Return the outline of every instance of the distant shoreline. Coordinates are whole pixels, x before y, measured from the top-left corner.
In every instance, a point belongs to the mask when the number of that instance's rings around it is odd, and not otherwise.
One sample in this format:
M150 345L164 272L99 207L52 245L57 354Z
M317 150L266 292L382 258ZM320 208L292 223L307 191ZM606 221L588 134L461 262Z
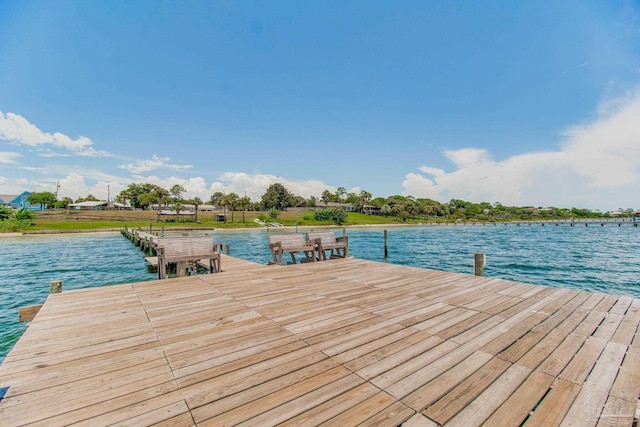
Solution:
M298 230L302 231L306 230L323 228L336 229L375 229L405 227L433 226L447 224L430 224L367 224L345 225L341 226L337 225L294 226L270 227L261 227L213 228L193 228L187 229L183 228L165 229L166 232L214 232L218 233L237 232L246 232L262 230L272 232L279 230L290 232L292 230ZM22 232L0 233L0 238L17 237L36 237L66 235L111 235L120 234L121 228L116 229L80 230L46 230Z

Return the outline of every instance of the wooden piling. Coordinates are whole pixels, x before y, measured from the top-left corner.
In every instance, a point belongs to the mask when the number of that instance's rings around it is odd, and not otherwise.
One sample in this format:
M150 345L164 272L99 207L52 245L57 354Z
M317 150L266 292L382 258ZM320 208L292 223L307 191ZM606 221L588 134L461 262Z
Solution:
M386 259L388 256L388 243L387 234L387 230L384 230L384 258Z
M474 253L474 274L477 276L484 276L485 257L484 253Z
M62 281L51 281L50 284L50 294L61 293L62 291Z

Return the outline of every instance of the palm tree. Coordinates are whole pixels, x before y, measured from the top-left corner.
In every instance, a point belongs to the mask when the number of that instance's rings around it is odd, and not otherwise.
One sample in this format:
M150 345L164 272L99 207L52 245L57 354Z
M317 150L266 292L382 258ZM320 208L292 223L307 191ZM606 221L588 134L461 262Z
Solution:
M359 195L358 198L358 206L360 213L364 212L364 206L371 200L372 194L364 190L362 190Z
M244 224L245 222L245 211L248 206L250 206L251 202L250 198L245 195L245 196L240 199L239 201L241 206L243 210L243 218L242 220Z
M239 196L235 193L231 193L227 196L228 204L230 205L232 216L232 223L234 220L234 210L239 200Z
M229 199L227 195L222 195L224 196L219 197L217 203L223 207L224 221L226 224L226 207L230 204Z

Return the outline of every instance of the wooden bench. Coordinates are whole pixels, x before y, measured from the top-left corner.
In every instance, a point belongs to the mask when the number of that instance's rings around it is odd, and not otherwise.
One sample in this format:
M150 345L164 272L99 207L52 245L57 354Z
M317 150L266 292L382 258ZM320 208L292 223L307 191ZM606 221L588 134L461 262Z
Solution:
M316 254L318 246L318 242L314 241L307 241L303 234L278 234L276 235L268 235L268 240L269 248L271 251L273 259L272 263L284 265L284 261L283 257L285 253L289 253L294 264L296 263L295 253L302 252L305 256L307 261L317 261Z
M222 244L213 244L212 236L203 236L201 237L184 237L158 238L156 249L158 256L158 271L159 279L163 279L167 277L167 265L171 263L177 263L177 276L184 276L187 268L195 268L199 265L205 267L210 273L221 272L221 254Z
M318 239L319 243L318 253L323 261L327 259L325 251L331 251L330 257L334 256L343 258L348 256L348 235L336 237L333 232L327 231L329 232L308 232L307 237L309 241Z

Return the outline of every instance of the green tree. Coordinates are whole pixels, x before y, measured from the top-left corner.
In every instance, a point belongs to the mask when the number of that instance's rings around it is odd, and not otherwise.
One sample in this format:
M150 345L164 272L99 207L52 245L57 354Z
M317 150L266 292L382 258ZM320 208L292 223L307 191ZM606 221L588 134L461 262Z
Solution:
M245 196L239 199L239 204L242 209L243 213L242 222L245 223L245 211L251 206L251 202L250 198L245 195Z
M223 207L224 221L226 224L226 210L229 205L230 207L230 201L228 195L224 195L218 199L217 204Z
M344 197L347 193L346 188L344 187L338 187L336 190L335 194L335 198L336 202L342 202Z
M232 217L231 221L234 222L234 211L239 202L239 196L235 193L232 192L227 195L228 204L231 210Z
M327 189L323 191L321 198L326 207L331 199L331 194L329 190Z
M262 206L265 211L269 210L271 208L275 208L279 210L283 210L290 206L294 206L294 197L281 183L275 183L270 185L261 199Z
M357 203L359 211L362 212L364 211L364 206L366 206L371 199L372 195L368 192L364 190L363 190L359 193Z
M48 192L33 192L28 195L27 198L28 203L33 204L39 204L41 209L50 208L55 207L56 198L54 193Z
M132 207L137 208L149 207L151 203L165 203L168 201L169 193L167 190L154 184L146 183L140 184L132 183L116 197L116 201L126 204L126 201L129 201ZM149 202L150 198L153 201Z
M4 205L0 205L0 221L2 221L11 217L13 213L13 210L10 208Z
M219 200L225 195L221 192L215 192L215 193L211 195L209 202L212 205L219 205Z
M181 201L182 197L182 193L186 192L187 191L182 185L176 184L170 188L169 192L174 198L174 202L178 202Z
M159 201L158 197L155 194L151 193L143 193L138 195L137 199L139 207L149 209L150 206L155 203L158 203Z
M65 197L62 199L57 201L56 204L56 208L67 208L67 206L71 203L73 203L73 200L69 197Z
M306 200L305 206L308 207L315 207L315 206L317 202L317 198L314 196L310 196L309 199Z
M348 194L347 192L346 198L341 200L342 201L346 202L344 203L349 203L357 206L358 202L359 195L353 192L349 192Z
M91 194L88 194L87 196L83 198L81 197L76 199L75 203L78 203L86 201L100 201L96 197Z

